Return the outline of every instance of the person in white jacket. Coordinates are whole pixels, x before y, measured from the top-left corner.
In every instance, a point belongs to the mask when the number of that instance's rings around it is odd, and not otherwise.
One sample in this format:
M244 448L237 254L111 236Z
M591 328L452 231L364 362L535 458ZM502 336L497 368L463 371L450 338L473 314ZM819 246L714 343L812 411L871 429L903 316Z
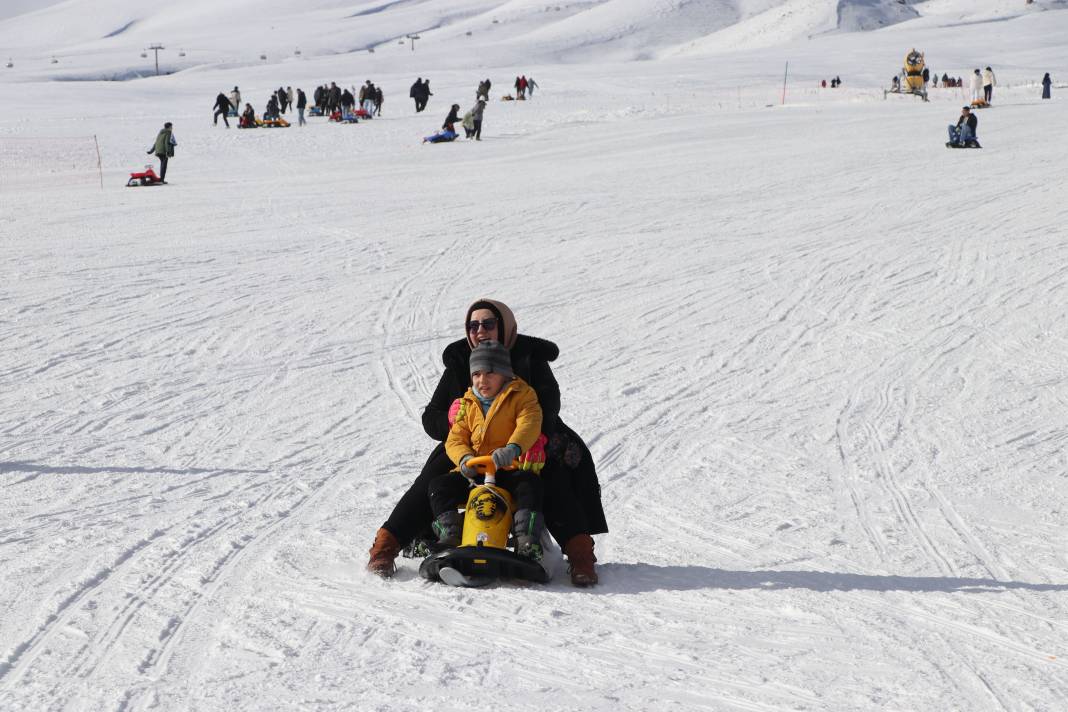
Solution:
M970 86L972 94L972 101L978 101L982 96L982 77L979 69L975 69L970 82Z
M989 104L992 100L992 92L993 88L996 84L996 78L991 68L988 65L982 73L984 96L985 101Z

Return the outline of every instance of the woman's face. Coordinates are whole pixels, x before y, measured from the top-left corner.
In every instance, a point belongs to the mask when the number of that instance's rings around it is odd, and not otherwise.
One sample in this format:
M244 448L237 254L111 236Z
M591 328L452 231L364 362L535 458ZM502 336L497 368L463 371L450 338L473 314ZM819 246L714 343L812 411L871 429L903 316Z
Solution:
M494 340L500 342L500 333L501 327L492 310L488 309L479 309L472 312L470 319L467 326L469 335L474 343L477 344L487 340ZM493 323L493 328L487 328L486 322ZM473 324L476 329L471 329Z

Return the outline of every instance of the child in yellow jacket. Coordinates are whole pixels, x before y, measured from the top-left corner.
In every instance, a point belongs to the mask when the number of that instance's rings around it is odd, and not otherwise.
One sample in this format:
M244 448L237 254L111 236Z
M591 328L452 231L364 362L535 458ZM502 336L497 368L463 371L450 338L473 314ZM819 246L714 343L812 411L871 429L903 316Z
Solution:
M541 434L542 414L535 390L512 372L509 352L503 345L493 340L480 343L471 351L470 364L472 384L461 400L460 407L445 443L446 452L458 468L431 481L428 487L431 508L435 517L433 527L442 548L458 546L461 539L463 517L457 510L466 500L470 483L483 480L478 472L465 464L474 456L491 455L497 468L496 480L498 485L508 490L514 498L516 511L512 521L517 554L537 559L541 558L540 537L542 525L542 484L538 475L531 471L516 468L514 461L533 446Z

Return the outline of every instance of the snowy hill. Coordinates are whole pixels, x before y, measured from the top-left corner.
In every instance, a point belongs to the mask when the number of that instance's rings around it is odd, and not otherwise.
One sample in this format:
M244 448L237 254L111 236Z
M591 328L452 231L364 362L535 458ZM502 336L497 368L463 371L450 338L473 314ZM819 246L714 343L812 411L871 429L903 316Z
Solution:
M931 0L917 4L895 0L575 0L551 4L540 0L462 0L446 3L429 0L374 1L310 0L297 6L287 0L184 0L180 3L151 0L135 3L124 0L67 0L61 3L15 4L0 15L0 43L17 61L17 68L30 67L33 75L67 78L129 77L153 73L154 54L138 55L151 44L162 43L171 51L162 53L165 72L204 66L269 65L310 57L376 50L398 54L408 49L404 36L418 33L420 51L446 67L474 62L481 66L499 66L521 61L551 62L654 58L666 53L772 46L833 31L853 32L878 29L924 16L967 22L999 19L1064 6L1063 0L1042 0L1030 6L1005 0ZM59 59L57 65L45 64L52 57Z
M0 41L14 61L0 76L12 104L0 120L0 711L145 712L577 710L582 711L1068 710L1068 337L1068 144L1056 129L1068 119L1068 11L1057 1L939 0L907 4L810 0L400 1L68 1L0 4ZM600 585L576 590L562 569L548 585L505 583L474 592L421 581L411 559L387 582L363 570L373 535L434 448L420 418L442 372L442 348L463 335L465 307L488 293L514 308L521 332L555 341L562 416L586 441L598 470L610 532L596 537ZM368 80L386 91L382 117L344 126L313 117L304 128L240 131L212 123L214 95L237 84L258 113L272 89ZM980 151L943 148L967 92L933 87L929 102L882 93L910 46L924 50L933 69L959 75L989 64L998 71L993 106L979 114ZM454 103L469 109L478 80L493 79L482 140L423 145ZM146 154L164 120L173 122L178 142L165 187L124 188L129 172L156 160ZM407 93L414 76L432 78L429 109L416 114ZM530 101L500 101L520 72L541 85ZM56 81L146 74L158 41L165 76L128 81ZM1053 100L1039 98L1042 73L1054 75ZM843 89L819 87L841 74Z

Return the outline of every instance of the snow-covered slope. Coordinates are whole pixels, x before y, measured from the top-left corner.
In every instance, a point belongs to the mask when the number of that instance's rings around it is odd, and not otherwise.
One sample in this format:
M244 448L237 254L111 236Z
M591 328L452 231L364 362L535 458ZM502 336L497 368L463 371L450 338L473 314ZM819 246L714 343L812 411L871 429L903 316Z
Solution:
M67 3L0 23L4 46L24 49L0 81L21 100L0 118L0 710L153 712L572 710L584 712L771 710L1062 710L1068 708L1068 376L1068 222L1064 84L1068 74L1068 12L938 0L913 6L921 16L871 33L836 32L838 4L745 0L731 4L634 3L422 2L280 3ZM563 572L548 586L506 584L471 593L422 582L408 559L388 583L362 571L372 537L433 446L419 420L471 299L490 293L514 307L521 331L557 341L563 418L590 443L612 532L596 538L602 584L586 592L571 588ZM237 83L258 110L272 88L370 79L385 87L384 117L349 127L312 119L306 128L241 132L211 125L213 96ZM933 89L930 104L880 91L910 45L924 49L934 69L958 73L990 63L999 71L994 107L979 116L983 151L948 151L941 143L963 100L959 89ZM492 77L496 99L522 71L541 85L531 102L489 102L483 141L422 146L454 101L467 109L479 79ZM144 81L56 83L55 77L124 71L147 41L187 49L188 70ZM122 188L164 120L174 121L179 144L164 188ZM345 48L435 25L412 50L393 41L368 54ZM429 111L416 115L405 97L415 74L434 79ZM1048 70L1057 82L1052 102L1040 100L1035 82ZM838 74L845 88L820 91L817 81ZM94 183L99 144L105 189ZM138 21L110 39L98 33Z
M410 50L404 36L418 33L420 56L439 66L503 66L520 62L598 61L647 59L670 53L774 46L828 32L874 30L926 15L957 23L1002 19L1064 5L1063 0L1043 0L1031 5L994 0L932 0L919 4L888 0L571 0L555 3L538 0L457 0L446 3L433 0L313 0L295 5L287 0L184 0L180 2L109 0L68 0L56 4L19 5L0 16L0 44L29 76L57 78L127 78L154 73L154 53L139 57L147 46L161 42L168 50L161 55L164 72L207 66L275 65L300 58L375 50L396 55Z

